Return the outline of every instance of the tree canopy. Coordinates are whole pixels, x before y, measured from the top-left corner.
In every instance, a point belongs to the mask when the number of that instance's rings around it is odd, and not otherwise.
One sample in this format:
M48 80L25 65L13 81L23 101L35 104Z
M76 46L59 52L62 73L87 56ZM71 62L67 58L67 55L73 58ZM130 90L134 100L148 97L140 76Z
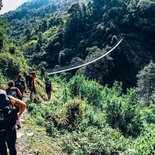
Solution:
M90 56L92 57L97 55L94 47L103 51L110 49L117 41L120 37L124 37L124 40L120 47L107 58L89 67L84 68L82 72L90 78L98 81L103 84L107 83L111 85L115 80L123 82L124 87L129 86L127 87L136 86L136 75L145 65L149 63L150 59L154 60L155 58L153 52L155 49L155 41L154 37L155 27L154 13L155 6L153 1L145 0L146 1L134 0L102 0L84 1L80 2L76 0L60 1L52 1L34 1L26 3L13 12L4 15L3 18L7 19L11 26L7 31L14 43L20 46L24 54L29 60L29 64L39 65L43 62L46 62L48 68L53 68L57 66L63 67L71 64L76 57L80 58L83 61L87 61ZM101 68L102 65L106 67Z

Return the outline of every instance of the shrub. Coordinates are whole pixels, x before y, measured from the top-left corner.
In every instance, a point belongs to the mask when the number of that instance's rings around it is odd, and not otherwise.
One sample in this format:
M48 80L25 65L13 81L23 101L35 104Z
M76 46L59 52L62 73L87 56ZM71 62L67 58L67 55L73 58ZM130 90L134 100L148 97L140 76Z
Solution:
M134 144L135 151L135 155L151 155L155 154L155 126L150 127L150 124L147 128L147 129L141 136L137 138Z
M105 128L101 130L98 130L98 129L94 127L90 127L88 128L83 132L78 131L80 132L67 133L66 135L60 136L59 135L58 143L62 148L63 152L64 152L69 155L71 154L74 155L85 155L83 154L92 155L98 155L102 154L106 155L113 154L118 154L124 152L126 149L127 141L118 131L114 130L107 126L105 126Z
M82 128L81 123L82 125L82 120L84 119L86 114L85 112L86 108L85 110L86 105L85 102L79 99L75 98L76 99L72 99L66 102L61 109L56 112L55 117L56 127L57 125L58 129L69 129L67 130L71 131L75 129Z
M71 60L72 50L70 49L66 49L62 50L59 54L59 56L58 60L61 66L62 64L62 67L65 63L66 65L66 59L67 61L67 62Z
M7 76L12 78L12 76L16 76L20 71L20 66L19 62L15 59L16 58L11 55L12 54L6 53L0 53L0 66L2 67L0 67L3 72L3 74Z
M0 89L3 88L4 89L5 88L6 80L3 74L2 73L1 68L0 71Z
M138 100L136 99L136 95L135 91L131 90L129 90L127 94L120 97L116 96L111 97L107 102L107 106L105 110L107 121L113 128L119 128L122 132L124 135L129 136L137 137L140 133L143 127L143 121L140 112L140 108L138 104Z
M81 98L82 100L85 99L90 103L93 105L97 105L96 106L100 105L100 103L102 99L102 88L98 83L94 81L90 81L85 78L85 77L81 75L76 75L78 76L75 76L70 80L68 85L70 90L71 94L72 97L76 97L77 96Z
M155 105L151 105L148 107L146 107L142 109L142 113L144 118L147 122L148 123L155 123Z
M142 104L147 105L148 105L152 102L153 103L155 102L154 98L155 90L155 63L150 62L147 66L143 67L145 68L139 72L137 76L138 80L138 89L137 87L139 95L139 96L141 100Z

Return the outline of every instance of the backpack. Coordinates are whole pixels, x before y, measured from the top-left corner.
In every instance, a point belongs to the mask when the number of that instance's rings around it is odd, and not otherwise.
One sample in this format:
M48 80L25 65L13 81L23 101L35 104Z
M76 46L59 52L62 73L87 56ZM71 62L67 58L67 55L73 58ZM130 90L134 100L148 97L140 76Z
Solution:
M18 80L15 81L15 85L18 89L19 87L19 89L22 93L24 89L24 81Z
M11 88L8 88L6 91L8 96L9 95L15 97L15 98L19 98L18 91L18 89L14 87L14 88L9 89Z
M41 67L41 73L45 73L46 69L43 67Z
M27 76L26 74L26 81L27 87L30 87L31 86L32 76L28 74Z
M51 82L49 80L45 82L46 88L47 90L51 90Z
M45 87L46 93L51 93L52 86L50 80L49 80L45 82Z
M18 117L17 118L17 114L19 111L19 107L15 105L14 106L11 102L11 99L7 99L9 100L5 100L2 102L1 100L0 107L0 130L4 129L8 130L12 128L16 123L16 121Z

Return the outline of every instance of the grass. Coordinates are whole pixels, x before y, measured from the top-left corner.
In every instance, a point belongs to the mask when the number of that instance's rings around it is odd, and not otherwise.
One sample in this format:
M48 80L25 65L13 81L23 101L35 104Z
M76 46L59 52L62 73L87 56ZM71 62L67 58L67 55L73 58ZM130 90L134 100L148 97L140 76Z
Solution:
M32 133L32 136L27 136L26 134L26 141L28 142L28 146L29 150L32 150L33 154L42 155L62 155L62 153L60 149L54 141L55 140L51 141L53 140L46 134L46 129L44 127L38 126L33 118L28 114L26 114L25 117L26 123L23 130L24 130L25 133Z

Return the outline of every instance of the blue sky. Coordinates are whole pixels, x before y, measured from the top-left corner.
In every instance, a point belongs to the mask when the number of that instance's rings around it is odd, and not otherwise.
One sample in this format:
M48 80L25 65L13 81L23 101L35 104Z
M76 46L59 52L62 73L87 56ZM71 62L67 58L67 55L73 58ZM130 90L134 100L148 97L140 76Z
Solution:
M0 9L0 14L6 13L6 12L14 10L19 6L28 0L2 0L3 6L1 10Z

